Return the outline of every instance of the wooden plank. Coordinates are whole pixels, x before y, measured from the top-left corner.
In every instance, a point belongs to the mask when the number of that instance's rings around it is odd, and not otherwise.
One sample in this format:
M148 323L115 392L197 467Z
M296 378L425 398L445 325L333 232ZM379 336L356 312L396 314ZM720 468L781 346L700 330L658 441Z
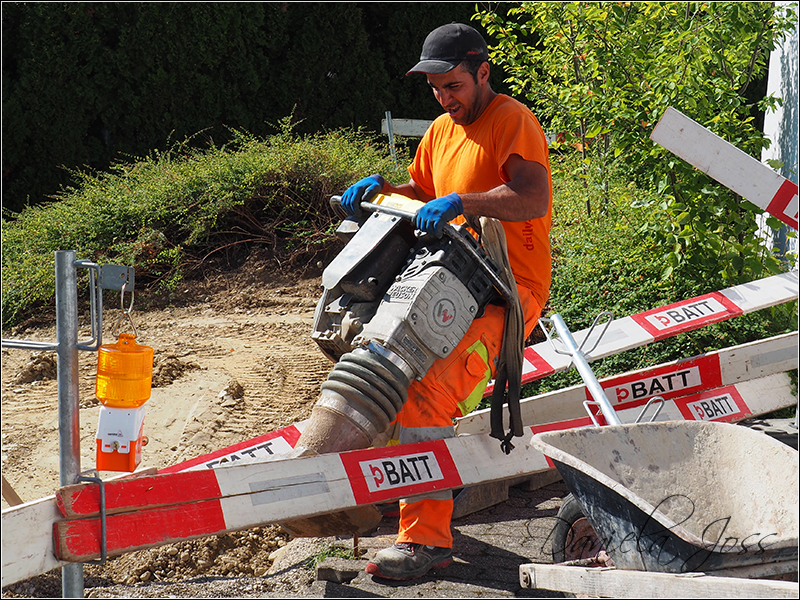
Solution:
M250 462L259 462L275 456L286 455L292 450L309 420L305 420L300 422L263 435L166 468L159 471L159 473L174 473L189 470L201 470L234 463L243 464Z
M595 350L590 353L589 361L599 359L676 335L724 320L780 304L798 300L798 272L792 271L737 286L611 321L605 334ZM548 375L566 370L571 366L571 358L556 352L550 342L541 342L525 349L523 364L522 383L526 384ZM589 332L588 328L572 333L579 345ZM487 395L491 393L494 385L492 381L487 388ZM591 339L586 348L592 345Z
M432 120L404 119L398 119L392 118L392 127L394 135L405 137L423 137L427 130L433 122ZM388 127L387 120L383 119L381 123L381 134L388 134Z
M139 497L131 502L131 511L108 516L108 556L114 556L126 552L165 544L178 540L340 511L358 506L391 501L418 494L508 479L548 470L553 465L530 444L531 435L544 430L591 426L589 416L574 420L527 428L524 438L514 441L516 448L509 456L501 451L499 441L486 435L466 435L443 440L292 459L219 467L205 471L187 471L181 487L191 486L191 477L196 477L207 490L216 489L205 481L210 476L216 477L218 493L213 491L206 499L195 493L191 501L164 507L162 494L174 501L173 474L152 476L137 482L121 480L105 486L108 497L130 498L133 490L147 489L154 507L143 508ZM791 398L789 378L783 373L666 401L659 420L688 419L732 422L753 416L753 412L748 403L757 398ZM60 559L86 561L100 554L100 521L93 517L57 522L54 531L57 555ZM99 507L89 505L96 496L87 493L81 503L62 502L64 506L82 506L81 516L96 515ZM639 407L619 405L621 422L633 422L640 411Z
M798 333L794 332L694 357L667 363L654 367L605 378L599 381L611 403L617 408L642 406L654 396L661 396L668 399L787 371L798 368ZM584 385L577 385L520 401L522 422L526 424L542 423L579 418L586 415L582 402L592 398ZM458 419L456 423L456 434L484 434L490 432L490 409L484 409Z
M730 189L795 229L798 227L798 186L778 173L670 106L650 135L651 139Z
M221 496L217 478L211 470L200 471L186 471L165 475L156 475L155 480L150 478L133 478L129 480L122 480L114 484L105 483L106 514L112 514L139 509L193 502ZM77 517L89 514L97 514L100 503L100 486L81 483L60 488L56 494L56 503L61 514L66 517Z
M785 274L768 277L722 290L719 292L740 308L744 314L792 301L798 301L798 271L793 271Z
M2 478L2 495L4 499L8 502L9 506L16 506L24 503L22 500L10 484L3 475Z
M756 341L718 351L721 373L721 380L726 383L734 383L768 375L798 369L798 331L763 340Z
M623 598L798 598L798 582L792 582L723 577L700 573L675 574L624 570L609 568L592 568L558 565L526 564L520 566L520 582L524 588L565 592L592 597Z
M0 554L2 558L2 587L67 564L54 556L52 535L48 526L62 519L55 502L55 496L50 496L6 509L2 511L2 538Z
M53 525L63 519L56 505L55 495L25 503L2 511L2 570L2 587L68 564L56 558L53 549L52 529ZM144 474L153 474L154 469L148 468L131 474L117 475L116 478L135 477Z

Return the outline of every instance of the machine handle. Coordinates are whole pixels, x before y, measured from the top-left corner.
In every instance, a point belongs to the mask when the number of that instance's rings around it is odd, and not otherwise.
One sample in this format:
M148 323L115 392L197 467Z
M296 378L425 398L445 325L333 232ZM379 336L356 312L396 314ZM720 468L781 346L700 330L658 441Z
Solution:
M490 279L497 290L509 305L513 302L512 292L506 284L488 264L485 260L467 240L457 232L453 226L446 224L443 228L443 233L448 237L460 245L475 259ZM371 213L380 212L392 216L408 220L413 223L417 213L369 202L362 202L360 206L364 210ZM332 196L330 201L332 206L337 207L341 207L341 196Z

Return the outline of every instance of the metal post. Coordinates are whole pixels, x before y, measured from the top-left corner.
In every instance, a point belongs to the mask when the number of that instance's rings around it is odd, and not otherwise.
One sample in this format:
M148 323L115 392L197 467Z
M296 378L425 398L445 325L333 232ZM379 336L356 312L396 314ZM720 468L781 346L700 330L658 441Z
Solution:
M387 133L389 141L390 150L392 158L397 167L397 159L395 147L395 142L394 138L392 120L390 111L386 111L385 114L387 126Z
M57 326L57 358L59 435L59 451L60 483L62 487L76 483L80 472L80 430L78 374L78 325L76 253L71 251L55 251L55 270ZM84 598L84 576L82 563L72 563L62 567L62 594L64 598Z
M566 347L567 352L571 357L576 368L579 372L592 396L599 405L608 425L620 425L621 423L590 366L584 355L578 346L560 314L553 314L551 319L559 336Z

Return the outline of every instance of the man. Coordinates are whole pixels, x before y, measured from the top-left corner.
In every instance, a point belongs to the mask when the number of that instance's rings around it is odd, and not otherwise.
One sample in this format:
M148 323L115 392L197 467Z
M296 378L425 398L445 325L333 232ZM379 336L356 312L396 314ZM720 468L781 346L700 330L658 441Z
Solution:
M440 236L445 222L464 222L463 214L498 218L507 238L509 260L517 285L525 322L525 338L531 334L549 294L551 261L550 256L551 188L547 141L537 120L525 106L508 96L495 94L488 82L490 71L487 46L481 35L472 27L453 23L435 29L425 39L419 63L407 73L423 73L445 113L434 122L422 140L410 169L410 182L397 186L390 185L379 175L368 176L349 188L342 197L343 207L351 214L377 193L398 193L427 203L416 214L415 227ZM488 382L494 377L503 337L505 306L489 304L483 316L475 320L458 347L448 357L438 360L422 380L411 383L407 401L397 418L400 444L454 436L453 418L468 414L478 405ZM398 540L391 548L380 551L365 569L375 576L399 580L421 577L432 568L448 566L452 561L452 537L450 526L453 508L452 492L444 491L401 500Z

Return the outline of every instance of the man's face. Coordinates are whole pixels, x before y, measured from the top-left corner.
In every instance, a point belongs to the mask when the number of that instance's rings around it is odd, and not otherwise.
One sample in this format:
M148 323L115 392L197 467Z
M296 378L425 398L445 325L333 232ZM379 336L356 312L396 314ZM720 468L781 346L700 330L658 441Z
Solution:
M488 104L486 100L486 87L485 83L488 78L488 64L484 63L478 71L478 83L461 65L444 74L427 74L427 80L438 102L449 115L454 123L462 126L471 124L480 116Z

